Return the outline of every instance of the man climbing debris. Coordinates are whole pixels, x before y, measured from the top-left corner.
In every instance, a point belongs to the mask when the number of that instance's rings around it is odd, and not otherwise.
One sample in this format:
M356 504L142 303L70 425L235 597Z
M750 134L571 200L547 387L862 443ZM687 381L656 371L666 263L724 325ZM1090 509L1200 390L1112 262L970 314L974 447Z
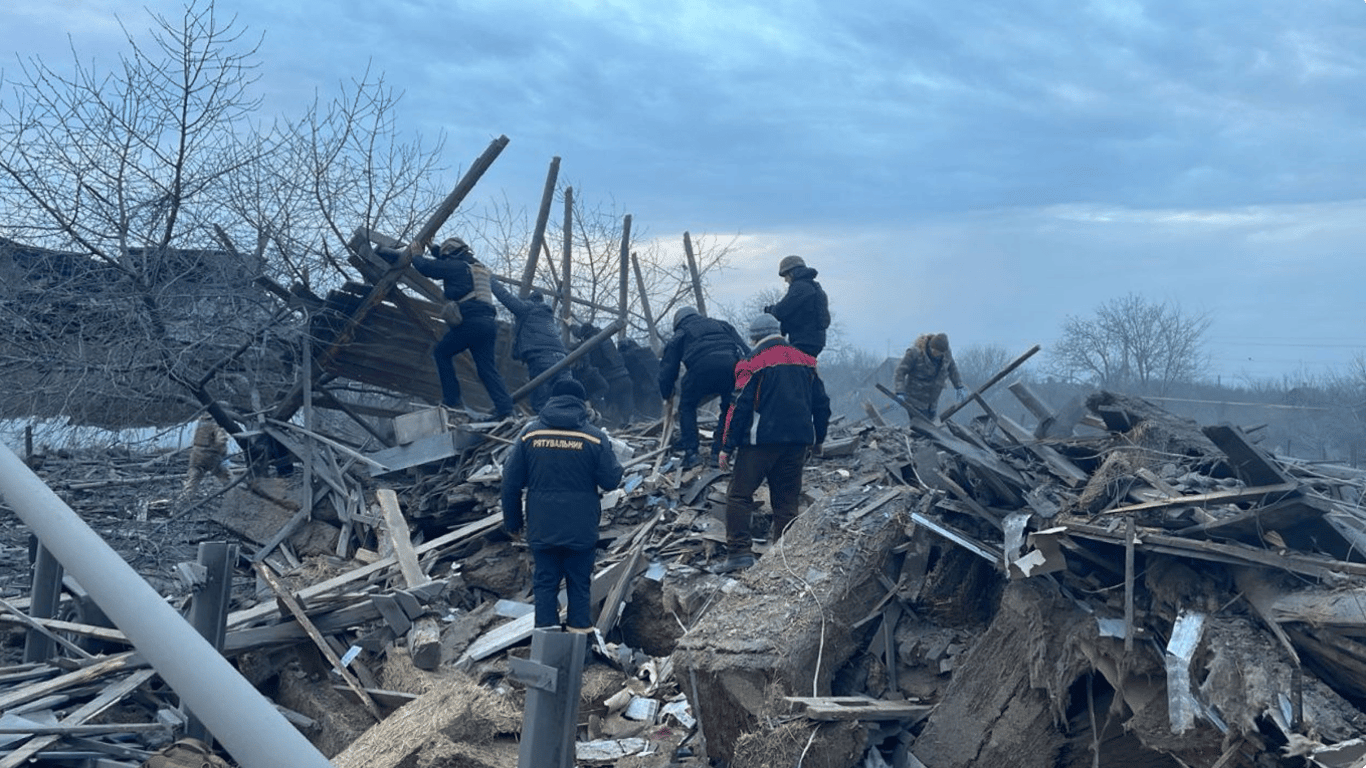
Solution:
M675 314L673 320L674 333L664 349L659 372L659 391L664 401L672 398L681 366L686 366L681 385L678 407L679 429L679 446L683 451L683 467L688 468L699 464L699 437L697 423L697 408L712 397L720 397L720 417L713 437L712 454L715 458L720 452L723 423L731 402L735 364L749 352L749 348L732 325L724 321L703 317L694 307L681 307Z

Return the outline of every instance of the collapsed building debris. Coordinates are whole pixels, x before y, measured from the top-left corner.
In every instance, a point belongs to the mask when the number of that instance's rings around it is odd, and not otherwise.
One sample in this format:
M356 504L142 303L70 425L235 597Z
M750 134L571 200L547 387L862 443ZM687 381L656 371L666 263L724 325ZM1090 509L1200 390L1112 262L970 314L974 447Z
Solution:
M736 576L708 572L723 540L724 475L706 467L683 471L667 460L655 471L661 422L619 432L628 478L607 500L594 596L600 631L585 676L581 764L660 765L714 760L734 765L974 765L986 759L1040 766L1134 758L1155 765L1352 765L1340 755L1362 731L1366 652L1357 637L1366 621L1358 599L1366 566L1356 549L1366 472L1270 457L1233 426L1200 428L1135 399L1099 392L1075 434L1038 441L988 420L896 427L840 423L830 439L845 455L818 458L807 467L809 505L782 541L769 542L756 566ZM331 533L296 532L265 552L278 530L240 528L271 577L228 615L223 651L340 765L440 764L438 754L465 765L506 765L515 745L522 694L509 666L530 634L527 558L496 532L502 425L438 426L461 434L450 455L417 467L385 472L357 462L333 479L363 501L345 519L311 521ZM154 677L115 678L127 663L117 653L88 660L6 668L5 712L21 717L26 703L138 696L175 710L163 693L146 693ZM6 624L43 627L70 639L128 647L123 632L57 618L22 621L9 614ZM275 525L287 525L291 510L239 485L215 516L241 519L243 509L273 510ZM68 716L46 746L100 740ZM150 720L123 731L146 741L108 745L136 756L156 744ZM473 718L501 717L496 726L474 728L447 705L456 692ZM355 540L373 543L338 556L335 546L348 522ZM272 499L300 499L289 478L273 479ZM319 448L313 460L327 473L337 458Z
M640 768L707 765L938 768L975 765L1365 766L1366 657L1365 472L1269 455L1235 425L1197 426L1139 399L1103 392L1055 411L1020 381L1007 387L1038 423L1020 424L979 396L1034 353L1034 347L972 393L980 417L952 406L937 420L887 418L868 402L862 422L835 421L821 455L806 464L804 511L782 539L758 545L759 563L742 573L716 573L724 537L725 473L705 466L685 470L670 454L671 414L611 431L626 473L621 488L606 494L592 594L596 627L583 677L575 753L580 764ZM336 766L508 766L518 758L532 622L528 552L499 531L501 467L523 421L456 420L442 407L429 349L442 330L440 288L403 264L389 264L370 250L397 241L359 229L347 256L361 278L323 295L260 281L287 308L307 309L309 345L293 388L252 411L214 399L204 378L194 395L244 450L231 481L203 470L186 483L184 453L96 459L28 451L22 462L124 554L162 597L182 614L217 614L218 626L194 624L249 684ZM0 668L0 768L34 759L105 768L134 767L196 723L191 682L161 668L145 634L115 627L86 589L98 574L74 578L13 537L2 549L0 620L26 658ZM215 568L190 546L214 537L237 540L219 551L232 576L219 610L207 610ZM495 142L423 229L429 239L507 138ZM519 397L535 385L510 358L511 329L500 326L498 365ZM207 720L201 724L250 767L299 764L292 754L252 757ZM473 409L488 409L472 365L455 362ZM565 362L627 326L624 307ZM351 382L387 397L356 397L339 383ZM5 508L16 512L14 484L4 479ZM620 273L625 304L629 216ZM567 265L559 298L568 318ZM313 418L324 408L347 428Z

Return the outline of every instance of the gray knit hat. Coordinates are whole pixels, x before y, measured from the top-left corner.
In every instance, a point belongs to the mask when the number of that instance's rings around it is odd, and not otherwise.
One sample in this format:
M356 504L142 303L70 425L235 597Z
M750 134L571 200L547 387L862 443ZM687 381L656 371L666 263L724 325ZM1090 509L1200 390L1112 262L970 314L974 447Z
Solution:
M749 325L749 335L752 340L756 340L780 333L780 323L774 316L768 313L760 313L752 318Z
M780 261L778 273L780 277L785 276L788 272L797 268L806 266L804 261L800 256L790 255L785 257Z
M689 306L683 306L674 313L673 320L673 328L677 329L683 320L688 317L698 314L697 308Z

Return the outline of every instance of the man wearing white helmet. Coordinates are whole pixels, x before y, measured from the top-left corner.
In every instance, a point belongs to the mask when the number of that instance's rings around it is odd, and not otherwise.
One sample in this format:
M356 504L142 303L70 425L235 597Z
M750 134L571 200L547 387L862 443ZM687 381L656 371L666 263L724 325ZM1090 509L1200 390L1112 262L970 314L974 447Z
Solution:
M825 440L830 414L830 402L817 371L816 358L794 347L781 335L778 320L766 313L754 317L748 331L755 350L735 367L737 394L723 430L723 449L718 462L722 470L729 468L730 457L734 455L734 469L727 492L726 519L728 558L722 568L723 572L746 568L754 563L750 517L757 506L753 497L760 484L767 482L773 511L772 538L776 541L797 516L806 456L813 445L819 447Z

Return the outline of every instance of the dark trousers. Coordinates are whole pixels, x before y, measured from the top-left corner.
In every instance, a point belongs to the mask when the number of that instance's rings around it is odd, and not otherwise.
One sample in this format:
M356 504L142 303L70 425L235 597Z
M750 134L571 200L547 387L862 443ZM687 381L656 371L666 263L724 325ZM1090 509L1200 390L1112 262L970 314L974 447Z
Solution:
M699 443L697 408L712 396L720 396L720 417L714 434L712 446L713 455L719 452L726 415L731 403L736 360L728 356L713 356L702 360L695 366L689 367L681 382L678 410L679 434L679 446L685 451L697 451Z
M527 368L529 381L536 378L565 357L563 353L551 353L549 354L536 354L526 355L523 361ZM562 369L555 375L534 389L529 396L532 407L538 413L550 397L555 383L570 375L568 367Z
M802 486L804 463L809 447L803 444L740 445L733 460L733 469L726 500L726 521L728 550L730 554L750 553L752 549L751 520L752 514L757 507L753 497L760 484L766 480L773 509L772 526L772 539L776 541L796 517Z
M612 378L607 380L608 386L606 397L606 412L613 423L619 426L630 422L634 412L634 390L629 374Z
M492 317L467 317L460 325L449 326L446 333L433 349L433 355L441 385L443 403L449 407L457 408L464 406L459 381L454 370L453 359L456 354L469 350L479 376L493 404L495 415L506 415L513 411L514 405L496 365L495 350L497 335L497 320Z
M533 589L535 626L539 628L560 626L558 595L561 582L565 584L568 606L566 623L568 627L584 629L592 626L590 607L592 570L595 559L595 549L576 550L560 547L532 548L534 560Z

